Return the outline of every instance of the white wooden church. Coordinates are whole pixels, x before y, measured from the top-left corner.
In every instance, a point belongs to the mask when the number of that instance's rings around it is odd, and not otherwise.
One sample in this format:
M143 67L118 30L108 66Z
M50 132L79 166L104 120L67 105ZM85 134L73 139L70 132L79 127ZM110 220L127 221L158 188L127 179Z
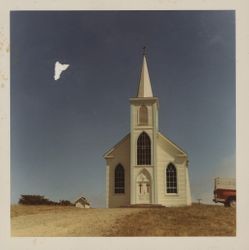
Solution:
M182 149L159 132L158 123L158 115L159 103L158 98L153 96L151 84L148 69L146 55L144 54L138 91L136 97L130 99L130 133L127 135L104 155L106 162L106 206L111 208L136 204L159 204L167 207L191 205L191 198L188 168L188 156Z

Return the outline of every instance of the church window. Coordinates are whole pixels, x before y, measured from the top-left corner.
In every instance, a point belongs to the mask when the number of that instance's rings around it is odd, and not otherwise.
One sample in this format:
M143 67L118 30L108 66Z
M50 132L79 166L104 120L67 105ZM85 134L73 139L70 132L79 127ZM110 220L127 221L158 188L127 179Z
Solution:
M125 172L124 167L120 164L116 166L115 171L115 193L125 193Z
M139 125L147 125L148 123L148 110L146 106L144 105L142 105L139 110Z
M171 163L170 163L167 168L166 173L166 179L167 189L167 193L177 193L177 178L176 167Z
M138 138L137 143L137 165L150 165L151 163L151 144L149 136L144 132L142 132Z

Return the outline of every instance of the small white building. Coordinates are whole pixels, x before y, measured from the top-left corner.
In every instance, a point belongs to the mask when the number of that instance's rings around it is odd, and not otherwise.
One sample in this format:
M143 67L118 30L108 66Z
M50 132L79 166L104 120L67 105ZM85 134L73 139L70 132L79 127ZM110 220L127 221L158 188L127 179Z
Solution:
M90 204L85 197L81 196L83 197L78 198L74 203L75 206L79 208L90 208Z
M158 119L159 102L158 98L153 96L151 84L147 64L147 60L144 54L138 91L136 97L130 99L130 133L127 135L104 155L106 162L106 206L111 208L136 204L160 204L168 207L177 206L184 206L191 205L191 198L188 168L188 157L187 153L173 142L159 132Z

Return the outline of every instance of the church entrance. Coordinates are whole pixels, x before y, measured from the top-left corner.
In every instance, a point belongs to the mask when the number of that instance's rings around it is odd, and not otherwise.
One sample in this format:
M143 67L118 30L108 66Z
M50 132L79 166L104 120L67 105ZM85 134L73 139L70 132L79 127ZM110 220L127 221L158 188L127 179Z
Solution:
M136 203L139 204L150 204L151 202L151 180L150 175L147 170L143 170L137 177L136 182Z

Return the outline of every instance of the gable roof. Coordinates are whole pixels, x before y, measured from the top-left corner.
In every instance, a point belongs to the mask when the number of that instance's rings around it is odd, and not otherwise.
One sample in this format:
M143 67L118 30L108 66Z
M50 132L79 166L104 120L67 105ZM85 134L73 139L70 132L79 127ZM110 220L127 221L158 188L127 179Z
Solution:
M187 156L187 153L180 147L171 140L162 134L163 133L158 132L158 135L165 141L171 145L175 148L180 152L180 155L178 156ZM130 133L128 134L124 137L114 146L106 152L103 156L105 158L110 158L114 157L110 154L123 143L130 137Z
M158 131L158 135L164 140L168 143L170 144L179 151L181 151L179 152L183 155L181 156L187 156L187 153L181 148L177 145L171 140L169 139L161 133L159 132Z
M114 146L106 152L103 156L105 158L112 158L112 156L110 154L123 143L130 137L130 133L129 133L124 137Z
M85 197L81 196L83 197L80 197L74 201L74 205L75 204L78 202L85 204L91 205L90 204Z

